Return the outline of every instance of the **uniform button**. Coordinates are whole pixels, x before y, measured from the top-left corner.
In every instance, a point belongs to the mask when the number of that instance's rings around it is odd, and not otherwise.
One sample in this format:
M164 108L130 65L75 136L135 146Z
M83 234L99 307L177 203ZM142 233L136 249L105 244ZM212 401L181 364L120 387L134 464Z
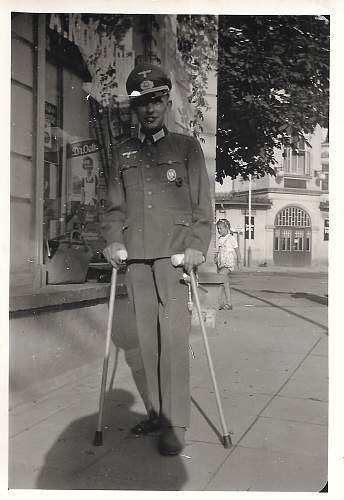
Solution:
M152 191L148 191L147 193L148 195L152 195Z
M149 178L148 176L146 179L147 182L150 182L151 180L150 176Z
M148 164L147 163L146 168L150 168L150 165Z
M150 204L146 206L148 207L146 208L151 209L152 207L152 205Z

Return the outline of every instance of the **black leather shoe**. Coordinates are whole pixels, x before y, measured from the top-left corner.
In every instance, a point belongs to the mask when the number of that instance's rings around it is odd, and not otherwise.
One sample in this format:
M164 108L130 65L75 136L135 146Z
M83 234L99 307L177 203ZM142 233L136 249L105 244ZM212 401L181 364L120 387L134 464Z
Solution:
M185 427L164 427L162 430L159 441L159 450L161 454L167 456L171 456L179 454L183 449L185 445Z
M160 430L161 426L161 422L159 417L155 416L154 416L140 422L131 429L131 433L138 435L144 435Z

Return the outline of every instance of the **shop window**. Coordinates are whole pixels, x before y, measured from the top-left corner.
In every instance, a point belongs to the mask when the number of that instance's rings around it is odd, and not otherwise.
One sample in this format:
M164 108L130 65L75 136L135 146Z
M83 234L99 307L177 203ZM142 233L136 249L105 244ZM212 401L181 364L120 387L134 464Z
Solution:
M327 219L324 219L324 241L329 241L329 218L325 218Z
M48 29L48 44L46 68L45 100L44 169L44 196L43 227L44 247L48 256L49 249L54 247L54 240L72 232L83 239L91 247L93 255L92 260L104 260L101 252L105 243L102 239L99 228L99 221L106 207L107 183L112 145L133 134L131 110L128 101L117 102L113 99L104 109L90 93L90 75L84 68L84 63L76 61L81 56L76 46L67 40L61 41L61 50L59 50L59 40L64 39L59 34ZM69 54L68 65L63 55L66 50ZM75 60L75 66L71 65L71 61Z
M310 175L310 153L309 148L304 140L299 139L293 148L289 147L285 148L283 154L284 159L283 163L283 167L285 174L300 175Z
M58 96L61 94L60 84L61 80L61 68L47 61L46 68L46 92L44 130L44 201L43 224L43 234L45 241L57 237L60 233L62 228L61 224L63 213L61 196L62 188L62 177L65 171L65 148L61 126L62 107Z

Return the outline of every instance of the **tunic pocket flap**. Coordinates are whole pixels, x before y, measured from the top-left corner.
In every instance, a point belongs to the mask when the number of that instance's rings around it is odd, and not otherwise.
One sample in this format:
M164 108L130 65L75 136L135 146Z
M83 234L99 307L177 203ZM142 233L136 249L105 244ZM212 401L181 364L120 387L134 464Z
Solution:
M177 225L190 226L192 222L192 216L189 214L175 214L174 217L174 223Z
M134 156L129 158L123 157L121 158L120 163L120 167L121 171L123 171L132 168L136 168L138 165L138 159Z
M173 166L177 164L182 164L182 161L177 159L173 159L169 157L161 157L157 163L159 164L157 165Z

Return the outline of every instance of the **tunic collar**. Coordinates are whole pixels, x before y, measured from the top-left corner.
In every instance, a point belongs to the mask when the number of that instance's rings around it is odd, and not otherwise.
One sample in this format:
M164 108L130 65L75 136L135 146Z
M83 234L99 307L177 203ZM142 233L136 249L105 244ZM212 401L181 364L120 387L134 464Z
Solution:
M153 142L155 143L159 141L159 140L163 138L167 135L167 131L166 126L159 130L159 131L152 135ZM143 143L146 137L146 134L143 133L141 129L140 129L138 133L138 139L139 139L141 143Z

